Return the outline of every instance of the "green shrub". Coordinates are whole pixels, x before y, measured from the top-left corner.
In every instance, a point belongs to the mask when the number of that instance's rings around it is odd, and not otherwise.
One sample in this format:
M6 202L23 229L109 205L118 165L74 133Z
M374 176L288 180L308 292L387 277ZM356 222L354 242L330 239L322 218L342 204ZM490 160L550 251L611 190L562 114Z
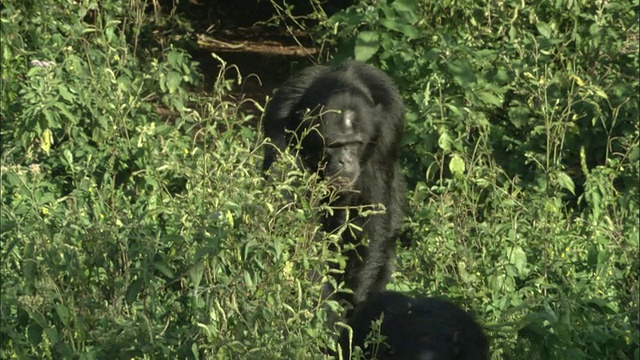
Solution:
M2 358L106 358L285 358L321 358L324 349L335 347L335 334L325 328L325 319L339 305L318 298L330 263L344 260L328 251L336 235L319 236L317 218L328 190L315 177L294 169L292 156L283 156L281 178L267 183L259 172L264 141L255 129L257 118L242 113L226 96L236 78L229 78L224 61L206 97L197 92L201 84L196 62L182 49L192 26L174 15L144 11L146 3L28 1L3 3L1 18L2 69L0 123L2 154L0 341ZM397 0L358 4L331 17L321 40L336 47L335 61L350 55L376 64L395 77L409 107L404 169L410 182L408 227L413 233L413 247L399 250L392 289L424 295L445 295L475 312L491 338L492 358L567 359L640 359L638 326L639 150L636 4L623 1L583 3L441 2ZM174 36L157 39L159 29Z
M4 7L2 35L3 63L3 98L2 119L2 318L2 358L251 358L309 358L331 343L331 335L323 326L328 310L319 299L322 278L315 279L308 274L326 274L329 240L319 241L315 237L319 199L306 196L314 177L298 174L277 187L267 186L258 171L262 145L254 130L255 119L237 112L238 105L222 100L235 79L227 79L224 65L209 97L195 97L186 88L199 82L194 62L180 48L148 49L148 55L139 57L131 51L136 41L131 28L139 29L145 19L127 17L125 9L112 7L115 3L83 8L49 2L38 4L8 4ZM283 189L304 201L298 207L282 196ZM130 11L143 4L132 2ZM170 118L162 118L159 113L170 113Z

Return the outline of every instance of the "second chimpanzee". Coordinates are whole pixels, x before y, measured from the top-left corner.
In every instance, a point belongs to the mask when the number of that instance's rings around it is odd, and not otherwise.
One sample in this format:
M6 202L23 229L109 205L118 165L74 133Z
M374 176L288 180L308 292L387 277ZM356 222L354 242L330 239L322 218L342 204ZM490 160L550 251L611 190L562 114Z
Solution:
M395 239L403 216L404 180L399 167L398 159L405 123L403 102L392 80L383 71L360 62L349 61L339 66L314 66L306 69L286 82L276 93L266 108L263 121L263 130L275 146L266 148L263 168L266 173L280 153L301 140L298 162L308 170L319 174L338 190L338 196L331 203L335 210L323 218L323 231L332 232L344 225L347 220L359 226L363 231L343 231L342 244L355 244L355 250L344 251L348 259L344 275L339 277L355 294L348 300L354 305L365 300L369 295L383 290L388 282L396 244ZM369 216L361 216L358 207L379 204L384 206L385 212Z
M370 297L365 303L360 304L349 318L348 322L353 331L352 336L345 330L340 341L344 359L351 359L352 349L357 346L361 348L365 359L392 360L488 360L488 344L485 334L473 318L460 308L447 300L435 298L412 298L396 292L383 292ZM378 336L382 336L382 342L375 341L365 348L365 341L372 328L372 322L380 319L381 323Z

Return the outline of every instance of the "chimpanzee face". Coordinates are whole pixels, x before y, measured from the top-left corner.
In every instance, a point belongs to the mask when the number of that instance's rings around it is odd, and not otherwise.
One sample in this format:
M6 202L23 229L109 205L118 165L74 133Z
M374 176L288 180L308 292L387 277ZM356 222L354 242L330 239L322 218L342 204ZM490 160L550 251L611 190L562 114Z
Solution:
M370 105L366 104L365 100L355 95L345 93L333 95L327 102L325 106L310 112L311 124L319 126L303 139L303 156L305 160L305 165L313 171L317 171L324 177L340 188L350 188L357 180L361 172L365 156L365 150L371 139L370 122L364 121L363 117L369 115Z

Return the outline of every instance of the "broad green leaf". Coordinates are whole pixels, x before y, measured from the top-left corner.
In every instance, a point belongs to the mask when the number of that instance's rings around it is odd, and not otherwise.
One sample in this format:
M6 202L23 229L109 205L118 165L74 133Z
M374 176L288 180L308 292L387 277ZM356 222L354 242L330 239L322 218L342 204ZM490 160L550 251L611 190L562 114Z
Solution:
M169 93L173 93L177 90L179 89L182 79L180 74L176 72L172 71L170 71L167 78L167 86L169 90Z
M182 61L183 56L180 52L176 51L170 51L167 55L167 62L176 69L179 66Z
M204 263L199 261L195 264L195 265L191 267L188 273L190 279L193 286L196 287L200 285L205 268Z
M30 344L35 347L36 346L38 346L42 339L42 333L43 329L42 328L39 324L35 323L32 322L27 328L27 332Z
M498 106L502 106L503 101L502 97L491 91L484 89L475 92L475 93L481 101L488 105Z
M458 59L447 63L447 68L449 72L454 79L457 83L467 89L471 85L476 83L477 79L472 67L468 61L464 59Z
M22 184L22 182L19 177L15 172L11 171L7 171L7 172L2 173L3 177L2 179L4 183L1 185L8 185L11 187L16 187Z
M528 274L527 265L527 259L525 251L519 245L515 245L507 248L507 254L509 261L509 263L513 265L517 270L519 276L523 277Z
M411 0L395 0L392 4L392 6L396 11L401 12L409 12L414 13L418 11L419 1Z
M131 86L131 82L130 77L122 75L120 76L119 76L117 80L119 88L124 92L128 92Z
M399 22L393 19L381 19L380 24L390 30L396 31L404 35L407 39L411 40L419 38L423 34L417 30L414 26Z
M397 18L409 24L413 24L419 20L418 14L419 12L418 5L419 7L419 2L414 0L396 0L391 5L394 9L400 16Z
M575 195L575 185L572 179L564 172L557 172L556 174L557 176L558 184L563 188L569 191L573 194Z
M60 320L63 324L63 325L67 326L70 315L69 309L65 306L61 304L59 304L55 306L55 308L56 312Z
M168 267L166 263L158 261L157 261L155 262L154 263L154 267L168 278L173 278L174 276L174 274L172 270Z
M130 285L127 291L126 297L125 300L130 304L134 302L137 298L138 294L142 288L144 281L142 278L138 278Z
M520 129L528 124L530 116L530 112L528 108L517 101L513 101L508 111L508 119L516 128Z
M59 117L56 112L51 109L47 108L46 108L42 111L47 121L47 128L52 129L57 129L61 127L61 125L59 122Z
M63 157L64 159L70 167L73 167L73 161L74 163L73 155L69 149L65 149L63 152Z
M69 92L67 88L64 84L59 84L58 87L58 91L62 97L62 98L71 103L74 101L74 95Z
M539 21L536 23L536 27L540 34L546 38L550 38L551 36L551 29L547 23L545 22Z
M78 121L77 117L69 111L67 107L64 103L58 102L53 105L68 119L71 123L76 124Z
M454 155L451 159L449 165L449 169L453 174L458 175L463 175L465 171L465 164L463 160L460 156L456 155Z
M45 333L53 344L57 343L59 338L59 335L56 329L51 327L45 327L44 330Z
M446 131L442 131L438 140L438 145L442 150L446 151L450 151L451 147L451 141L449 136L447 132Z
M355 59L359 61L365 61L371 58L378 50L380 46L378 34L374 32L370 31L364 31L357 35L355 46Z

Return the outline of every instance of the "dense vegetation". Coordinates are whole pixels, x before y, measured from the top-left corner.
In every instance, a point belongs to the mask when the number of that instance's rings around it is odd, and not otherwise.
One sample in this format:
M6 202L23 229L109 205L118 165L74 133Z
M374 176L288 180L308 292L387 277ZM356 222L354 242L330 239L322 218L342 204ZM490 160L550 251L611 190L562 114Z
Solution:
M322 279L310 280L312 270L326 274L332 237L316 241L316 217L327 190L314 176L291 170L276 187L267 185L259 172L264 140L255 127L260 118L245 113L225 95L241 78L220 58L215 83L203 89L200 71L188 52L191 24L172 9L162 12L143 1L40 1L3 1L1 13L1 114L2 169L0 350L2 359L165 359L298 359L321 358L323 349L335 346L333 334L323 328L327 308L318 300ZM272 0L278 9L274 24L305 27L334 61L350 56L380 66L397 80L409 111L403 163L410 186L408 227L411 245L400 247L392 289L418 295L444 295L474 312L489 334L493 359L640 359L638 304L639 256L639 201L638 1L481 1L381 0L353 5L328 17L318 5L305 24L283 2ZM174 115L161 117L160 107Z

